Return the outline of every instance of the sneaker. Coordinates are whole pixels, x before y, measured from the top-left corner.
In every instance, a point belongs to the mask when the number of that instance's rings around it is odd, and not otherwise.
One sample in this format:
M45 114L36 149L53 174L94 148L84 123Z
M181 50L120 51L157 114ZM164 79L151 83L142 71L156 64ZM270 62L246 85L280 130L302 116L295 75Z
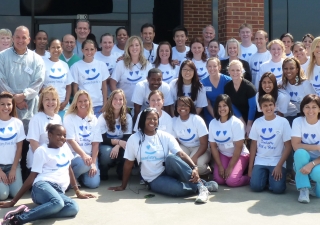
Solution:
M22 224L14 215L13 217L6 219L3 220L0 224L1 225L22 225Z
M205 187L207 188L209 192L217 192L218 190L218 184L214 181L209 181L208 183L207 181Z
M4 220L5 220L14 216L19 215L30 210L29 209L27 206L23 205L22 205L20 206L14 210L10 211L6 214L5 213Z
M195 201L195 202L200 203L206 203L208 199L209 192L207 188L203 185L202 185L198 187L199 191L199 194Z
M300 190L300 194L298 200L300 203L308 203L310 202L309 195L309 189L307 188L301 188Z
M311 188L309 188L309 195L312 195L310 196L316 197L316 193L315 192L316 185L311 185Z
M140 181L140 185L145 185L145 182L142 178Z

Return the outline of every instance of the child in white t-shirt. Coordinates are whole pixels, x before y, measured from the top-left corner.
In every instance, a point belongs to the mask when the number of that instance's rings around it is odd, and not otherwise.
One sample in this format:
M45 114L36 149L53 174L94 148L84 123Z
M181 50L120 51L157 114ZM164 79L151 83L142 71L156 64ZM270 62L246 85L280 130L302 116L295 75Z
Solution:
M290 135L291 129L288 121L284 118L274 114L275 106L275 101L271 95L267 94L259 98L259 105L264 115L256 120L255 121L250 132L249 137L252 140L250 148L250 157L248 174L251 178L250 183L251 190L257 192L263 191L269 182L269 190L277 194L285 193L286 185L286 162L285 162L291 151L291 139Z
M29 176L15 197L10 202L2 203L0 205L1 208L13 207L22 196L32 187L32 199L35 204L40 205L30 210L27 206L23 205L12 211L9 211L4 217L2 224L24 224L33 221L46 218L73 217L79 212L79 205L72 199L66 196L64 193L70 183L74 190L78 198L84 199L93 198L96 196L79 191L74 175L70 166L73 156L66 143L66 131L61 125L57 124L53 125L49 124L47 128L49 143L41 146L36 150L34 156L35 160L32 166L32 170Z
M249 161L249 152L244 143L245 133L244 124L238 118L233 115L232 104L230 97L225 94L221 94L216 99L214 107L214 115L216 115L215 119L211 120L209 127L209 142L211 147L211 151L215 162L214 167L214 174L213 172L214 180L219 184L226 184L232 187L236 187L248 185L251 179L247 175L243 175L244 171L248 165Z
M0 152L1 156L0 161L0 199L1 201L6 199L10 196L15 197L22 185L22 178L20 165L20 161L22 150L22 143L25 138L23 123L17 117L16 106L14 98L12 94L8 92L2 92L0 95Z

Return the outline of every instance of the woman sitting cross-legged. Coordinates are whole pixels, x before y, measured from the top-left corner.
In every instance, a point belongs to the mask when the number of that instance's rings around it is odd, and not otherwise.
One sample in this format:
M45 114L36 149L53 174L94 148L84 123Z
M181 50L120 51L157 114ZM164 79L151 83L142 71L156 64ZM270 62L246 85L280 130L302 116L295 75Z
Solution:
M152 191L162 194L177 197L191 195L196 193L200 193L195 202L204 203L208 200L208 191L218 191L218 186L214 181L207 182L199 178L198 170L197 167L188 155L181 150L178 143L172 135L157 129L159 119L159 115L155 108L146 108L141 114L138 127L140 132L135 133L128 139L124 156L126 159L124 166L122 185L117 187L110 187L109 190L121 191L126 188L135 159L136 159L140 167L142 176Z

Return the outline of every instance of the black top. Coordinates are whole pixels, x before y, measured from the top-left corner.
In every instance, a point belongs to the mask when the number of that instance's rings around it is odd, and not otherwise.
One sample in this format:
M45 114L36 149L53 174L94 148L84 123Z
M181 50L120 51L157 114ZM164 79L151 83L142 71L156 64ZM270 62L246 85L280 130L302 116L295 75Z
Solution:
M250 67L248 62L244 60L240 59L238 60L241 62L242 62L244 70L245 70L244 77L247 80L251 82L252 80L252 76ZM221 60L221 73L226 75L230 76L228 72L228 69L227 69L229 65L229 58L227 59Z
M235 90L233 81L232 80L225 85L224 89L224 93L228 95L231 99L233 105L239 110L242 115L242 117L247 124L250 109L249 106L249 102L248 100L250 99L255 102L256 89L252 83L245 79L242 79L242 81L238 90L238 91ZM254 107L250 113L253 117L256 110L256 107Z

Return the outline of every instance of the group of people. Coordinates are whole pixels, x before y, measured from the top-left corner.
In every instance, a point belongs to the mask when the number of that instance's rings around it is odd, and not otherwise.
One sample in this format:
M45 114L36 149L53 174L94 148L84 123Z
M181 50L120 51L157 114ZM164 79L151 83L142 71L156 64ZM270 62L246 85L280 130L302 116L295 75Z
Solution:
M90 25L89 20L78 20L75 28L76 38L69 33L61 39L49 39L46 31L38 31L34 37L35 50L31 51L27 47L31 40L28 28L21 26L17 27L12 37L10 30L0 29L0 145L0 200L13 199L9 202L1 202L0 207L12 207L32 185L32 200L40 206L31 210L23 205L5 215L3 224L21 224L43 218L75 216L79 210L76 202L63 194L67 189L74 189L78 198L90 198L95 196L79 191L80 184L89 188L97 188L102 180L108 180L108 169L116 165L116 173L122 185L108 188L116 191L125 190L133 167L140 168L141 182L154 192L172 196L184 196L198 193L196 202L206 203L209 192L217 191L220 184L235 187L250 185L251 190L258 192L267 188L274 193L285 193L287 173L295 183L300 193L298 202L309 203L309 194L320 197L320 152L318 148L320 133L319 123L320 113L320 37L315 38L309 34L305 35L301 42L294 42L292 34L286 33L279 39L269 41L267 32L260 30L254 33L250 24L242 24L239 29L241 44L234 38L227 41L225 47L215 39L215 30L210 24L203 29L203 37L193 38L187 47L188 33L186 28L180 26L173 29L174 48L167 41L154 44L155 28L153 24L144 24L141 28L141 36L129 36L125 27L119 27L114 37L108 33L101 35L99 48L96 40L89 39ZM200 176L213 172L213 181L204 181Z

